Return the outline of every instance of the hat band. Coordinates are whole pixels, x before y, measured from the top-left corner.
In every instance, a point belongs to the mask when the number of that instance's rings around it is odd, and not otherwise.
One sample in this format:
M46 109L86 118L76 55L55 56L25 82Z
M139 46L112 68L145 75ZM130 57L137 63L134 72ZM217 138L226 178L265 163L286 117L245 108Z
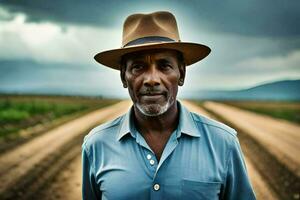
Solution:
M167 37L154 36L150 36L148 37L138 38L138 39L131 41L122 47L125 47L135 45L143 44L147 43L164 42L174 42L176 41Z

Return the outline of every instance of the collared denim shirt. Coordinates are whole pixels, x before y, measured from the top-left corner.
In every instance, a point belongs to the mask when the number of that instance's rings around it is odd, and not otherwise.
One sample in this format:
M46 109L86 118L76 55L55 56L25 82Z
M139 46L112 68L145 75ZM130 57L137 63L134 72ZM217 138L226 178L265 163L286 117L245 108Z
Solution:
M170 137L163 151L161 158L158 163L155 155L142 136L135 128L132 116L133 112L133 107L124 115L114 120L94 128L89 134L85 136L82 148L82 168L83 166L82 198L88 200L102 199L115 200L131 200L133 199L144 200L152 199L157 200L162 199L167 200L186 199L191 200L195 199L212 200L219 199L242 200L254 200L255 196L248 177L247 172L242 153L235 130L221 123L205 117L190 112L182 105L178 101L179 113L179 123L177 128Z

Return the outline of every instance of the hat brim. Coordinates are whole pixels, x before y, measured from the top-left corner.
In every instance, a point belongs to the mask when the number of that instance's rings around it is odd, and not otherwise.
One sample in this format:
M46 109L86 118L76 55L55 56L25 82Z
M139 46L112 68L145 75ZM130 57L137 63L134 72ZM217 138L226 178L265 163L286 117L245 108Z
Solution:
M99 53L94 56L94 59L101 64L114 69L119 70L120 70L121 60L122 56L126 54L144 50L153 49L167 49L176 50L182 53L186 66L192 65L193 64L199 61L204 58L211 52L210 48L204 45L195 43L183 42L163 42L159 43L150 43L139 45L131 46L123 48L116 49L105 51Z

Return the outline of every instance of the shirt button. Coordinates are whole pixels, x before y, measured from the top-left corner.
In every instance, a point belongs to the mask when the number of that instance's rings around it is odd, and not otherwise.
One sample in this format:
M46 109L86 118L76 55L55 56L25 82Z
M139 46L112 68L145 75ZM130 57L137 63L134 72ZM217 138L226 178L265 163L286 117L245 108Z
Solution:
M147 156L148 161L149 160L153 157L149 154Z
M151 160L149 161L151 165L154 165L155 161L153 160Z
M155 191L158 191L160 189L160 185L159 184L155 184L153 187Z

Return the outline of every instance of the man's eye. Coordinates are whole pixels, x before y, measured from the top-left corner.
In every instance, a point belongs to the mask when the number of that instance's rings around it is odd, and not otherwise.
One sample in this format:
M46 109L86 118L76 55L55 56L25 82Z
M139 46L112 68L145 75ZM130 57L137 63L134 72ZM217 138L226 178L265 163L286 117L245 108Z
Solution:
M162 65L161 63L161 68L164 69L168 69L173 67L171 65L167 63L163 63Z
M139 70L143 68L143 66L139 64L135 64L137 65L133 65L131 68L134 70Z

